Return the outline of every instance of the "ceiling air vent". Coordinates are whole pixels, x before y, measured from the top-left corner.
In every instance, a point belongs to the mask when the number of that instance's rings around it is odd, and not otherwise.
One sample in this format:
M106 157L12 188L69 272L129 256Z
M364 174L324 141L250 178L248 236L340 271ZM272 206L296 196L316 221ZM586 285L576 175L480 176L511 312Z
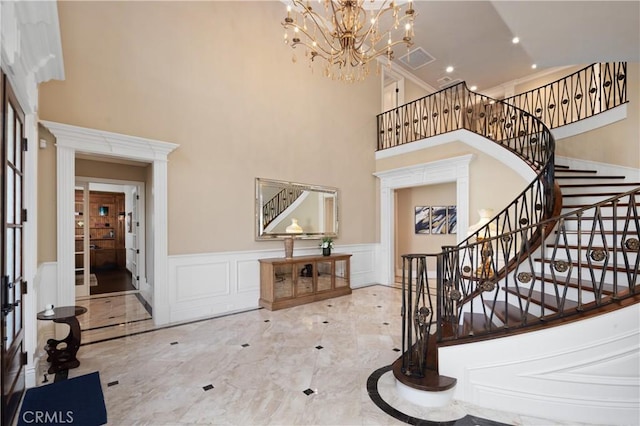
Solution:
M438 84L439 84L439 88L443 89L448 87L453 86L463 81L460 79L453 79L449 77L445 76L437 80Z
M399 58L399 61L411 69L416 70L436 60L435 58L427 52L421 47L419 47L410 51L406 54Z

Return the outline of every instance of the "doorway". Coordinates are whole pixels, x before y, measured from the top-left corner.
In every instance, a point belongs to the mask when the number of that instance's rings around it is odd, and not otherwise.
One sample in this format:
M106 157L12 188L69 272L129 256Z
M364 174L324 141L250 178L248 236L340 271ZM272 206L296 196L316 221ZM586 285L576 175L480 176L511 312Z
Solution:
M76 245L75 250L76 298L98 295L137 291L140 287L140 279L144 280L144 264L139 261L144 258L144 238L139 238L139 234L144 234L144 182L108 181L102 180L98 182L91 178L80 177L76 179L75 196Z

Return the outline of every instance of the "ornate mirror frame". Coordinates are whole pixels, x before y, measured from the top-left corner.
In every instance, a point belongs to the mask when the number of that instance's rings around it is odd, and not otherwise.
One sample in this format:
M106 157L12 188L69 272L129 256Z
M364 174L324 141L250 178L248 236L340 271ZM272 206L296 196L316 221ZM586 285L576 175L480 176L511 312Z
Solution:
M337 188L325 186L284 181L261 178L255 178L255 208L256 240L263 240L280 239L293 236L300 239L319 239L325 236L338 237L338 196L339 192Z

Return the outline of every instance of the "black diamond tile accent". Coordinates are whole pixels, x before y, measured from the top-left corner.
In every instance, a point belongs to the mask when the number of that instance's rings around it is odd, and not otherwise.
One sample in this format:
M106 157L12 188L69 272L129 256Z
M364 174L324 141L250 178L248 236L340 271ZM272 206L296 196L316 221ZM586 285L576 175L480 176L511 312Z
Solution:
M393 351L398 352L402 351L398 348L394 348Z
M389 323L388 322L384 322L383 325L389 325Z
M251 346L247 343L241 345L242 347L246 347Z
M173 342L171 342L170 345L176 345L180 342L175 341Z
M271 320L268 319L264 320L265 323L270 322L270 321Z
M108 387L114 386L119 384L119 381L113 381L108 383L107 384Z
M304 393L308 396L314 393L315 392L311 389L307 389L302 392Z
M330 322L326 321L323 321L323 324L327 324Z
M210 384L203 387L204 392L205 391L208 391L215 388L214 387L212 384Z
M115 316L112 316L108 317L108 319L112 319L117 318Z
M382 306L381 305L377 305L377 308L382 308Z
M323 349L323 346L319 345L315 347L315 348L319 350Z
M326 306L330 307L334 307L333 306L332 304L330 304Z

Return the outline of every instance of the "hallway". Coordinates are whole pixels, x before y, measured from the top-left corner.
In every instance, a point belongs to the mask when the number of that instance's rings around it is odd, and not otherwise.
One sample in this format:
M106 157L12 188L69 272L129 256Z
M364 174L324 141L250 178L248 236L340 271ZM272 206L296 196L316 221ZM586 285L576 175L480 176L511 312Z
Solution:
M100 269L96 268L92 271L96 278L96 284L92 283L89 294L94 295L136 290L132 284L132 277L130 272L125 268Z
M150 307L146 307L137 294L132 292L91 296L91 297L76 301L76 305L86 307L88 312L78 317L81 329L81 345L119 338L141 332L155 329L150 311Z

